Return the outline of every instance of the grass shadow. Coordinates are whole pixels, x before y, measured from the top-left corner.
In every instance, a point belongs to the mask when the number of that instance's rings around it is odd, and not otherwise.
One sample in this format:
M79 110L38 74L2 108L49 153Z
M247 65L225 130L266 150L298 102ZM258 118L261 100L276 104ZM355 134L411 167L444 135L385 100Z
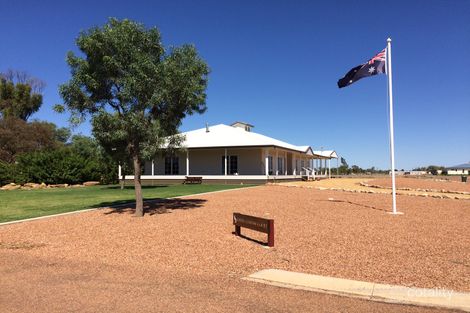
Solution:
M152 189L161 188L170 187L167 185L153 185L155 186L149 185L145 185L140 188L145 189ZM111 190L121 189L121 186L117 185L116 186L112 185L114 186L108 186L103 189L113 189ZM129 190L134 190L134 186L124 186L123 190L124 189Z
M144 201L144 214L147 214L151 216L157 214L163 214L170 213L174 210L185 210L198 208L202 206L207 200L201 199L184 199L174 198L172 199L156 199L152 200ZM125 213L132 214L135 212L135 203L128 203L127 205L118 203L113 204L115 205L102 205L104 206L108 206L112 209L105 213L103 213L107 215L112 214L121 214ZM115 202L121 202L120 200Z

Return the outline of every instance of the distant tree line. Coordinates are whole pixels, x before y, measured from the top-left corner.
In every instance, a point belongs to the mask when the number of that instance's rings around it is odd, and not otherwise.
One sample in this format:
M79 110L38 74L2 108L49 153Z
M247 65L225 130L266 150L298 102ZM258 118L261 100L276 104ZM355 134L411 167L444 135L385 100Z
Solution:
M342 157L341 156L340 161L341 165L337 167L331 167L331 172L333 175L337 174L341 175L364 174L387 174L389 170L381 170L374 167L364 169L356 165L349 166L346 160Z
M117 164L98 144L94 138L78 135L72 136L69 128L59 128L53 123L37 120L27 121L42 105L42 91L45 85L42 81L29 75L24 72L9 70L0 74L0 186L11 182L20 183L31 182L53 184L65 183L74 184L92 180L96 180L106 183L117 181Z
M430 165L431 166L414 168L413 171L425 171L433 175L438 175L439 173L446 176L447 172L444 166Z
M359 174L387 174L391 171L388 169L384 170L378 169L374 167L364 169L356 165L349 166L344 158L341 158L341 165L338 167L331 168L331 172L334 176L334 174L344 175ZM431 166L414 168L413 171L424 171L429 174L436 175L440 174L445 176L447 173L444 166L430 165ZM403 169L399 170L397 168L396 171L406 171Z

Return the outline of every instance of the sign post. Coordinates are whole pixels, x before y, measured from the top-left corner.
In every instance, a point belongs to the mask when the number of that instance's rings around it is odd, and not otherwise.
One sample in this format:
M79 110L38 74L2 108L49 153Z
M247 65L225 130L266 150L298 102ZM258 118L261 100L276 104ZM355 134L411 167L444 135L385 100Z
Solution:
M268 240L267 244L270 248L274 246L274 219L268 219L236 213L233 213L233 225L235 225L235 233L237 236L241 236L241 227L247 228L253 230L268 234Z

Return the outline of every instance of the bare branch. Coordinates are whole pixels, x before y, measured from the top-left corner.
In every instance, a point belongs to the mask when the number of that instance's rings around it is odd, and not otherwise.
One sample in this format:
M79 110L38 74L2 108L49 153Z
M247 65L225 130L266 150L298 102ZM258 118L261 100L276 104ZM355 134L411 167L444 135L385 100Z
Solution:
M8 69L5 73L0 73L0 77L1 77L12 83L17 84L25 84L30 86L33 93L38 94L42 93L46 85L46 83L40 79L29 75L26 71L22 71L18 70Z

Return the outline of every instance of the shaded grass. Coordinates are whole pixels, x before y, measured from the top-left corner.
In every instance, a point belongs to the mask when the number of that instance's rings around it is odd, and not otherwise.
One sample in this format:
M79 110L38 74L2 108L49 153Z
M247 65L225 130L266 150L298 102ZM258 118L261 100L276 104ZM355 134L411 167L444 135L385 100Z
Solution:
M0 222L4 222L73 211L104 206L108 206L135 201L134 188L128 186L122 190L116 185L109 185L107 186L95 186L79 188L65 188L34 190L22 190L0 191ZM214 191L247 187L253 185L217 185L202 184L198 185L170 185L144 186L142 191L145 200L174 197Z

